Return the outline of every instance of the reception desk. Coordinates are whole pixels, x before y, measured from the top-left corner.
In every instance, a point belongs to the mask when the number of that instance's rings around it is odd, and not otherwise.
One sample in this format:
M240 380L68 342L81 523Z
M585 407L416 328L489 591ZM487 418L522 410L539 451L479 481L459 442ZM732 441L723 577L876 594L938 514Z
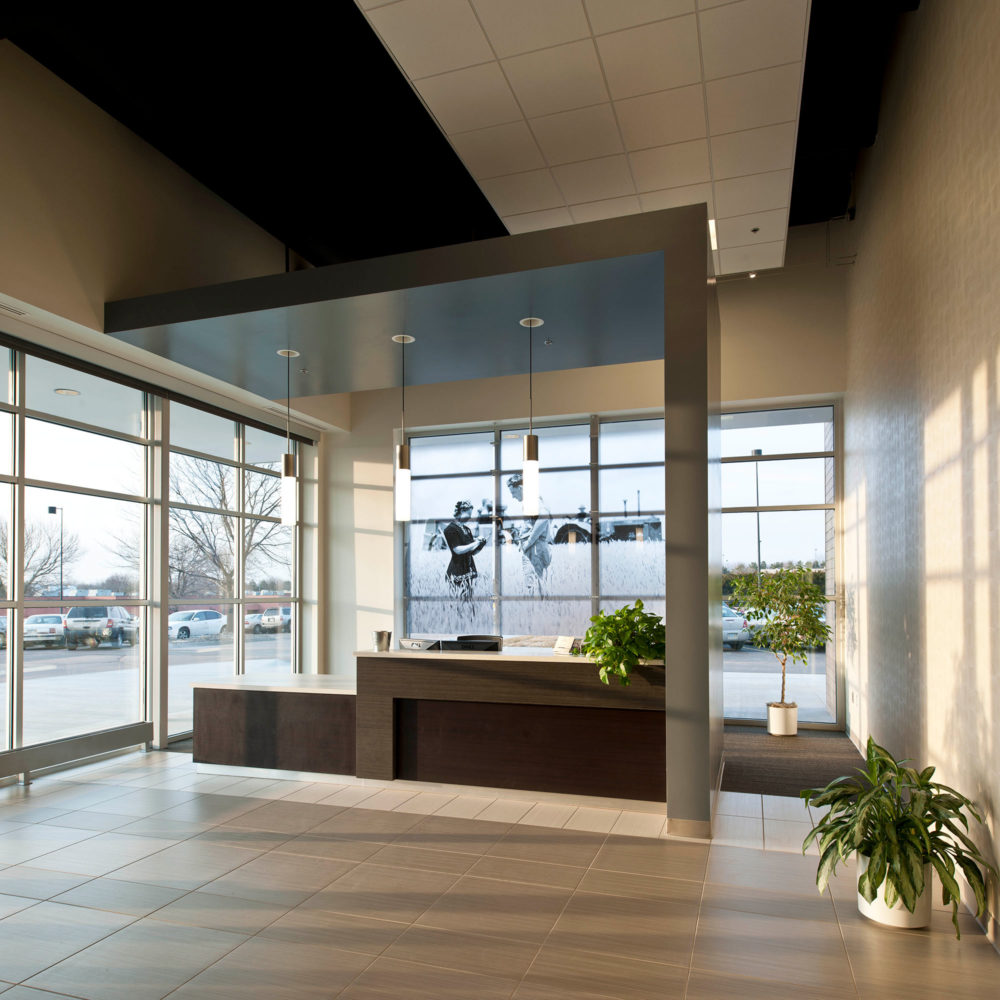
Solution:
M285 769L300 772L355 774L360 778L519 789L627 799L666 801L664 666L643 666L633 673L630 686L600 684L594 664L582 658L517 648L497 653L451 652L358 652L356 688L330 677L303 676L257 683L246 678L195 685L194 758L196 762Z

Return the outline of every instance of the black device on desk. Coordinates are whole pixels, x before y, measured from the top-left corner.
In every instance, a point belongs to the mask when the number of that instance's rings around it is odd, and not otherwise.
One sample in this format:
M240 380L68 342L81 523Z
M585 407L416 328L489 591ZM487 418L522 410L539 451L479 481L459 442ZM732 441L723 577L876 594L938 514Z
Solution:
M440 648L444 651L466 651L489 652L501 652L503 643L502 636L494 635L467 635L459 636L455 639L440 639Z

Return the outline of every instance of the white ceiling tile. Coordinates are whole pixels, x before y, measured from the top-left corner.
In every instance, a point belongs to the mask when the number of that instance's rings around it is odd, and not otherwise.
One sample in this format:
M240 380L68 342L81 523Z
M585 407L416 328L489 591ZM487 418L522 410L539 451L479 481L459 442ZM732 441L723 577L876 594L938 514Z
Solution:
M682 143L631 153L630 157L638 189L642 192L702 183L710 180L710 173L707 140L697 140L692 142Z
M504 57L561 44L590 36L591 32L580 0L472 0L475 10L498 57Z
M713 217L713 200L711 184L705 183L642 193L639 197L643 211L653 211L702 203L707 203L709 218Z
M445 133L461 132L521 120L523 115L496 61L422 79L415 83L416 88Z
M617 100L695 83L701 81L701 71L696 18L694 14L598 37L597 43L613 99Z
M640 213L639 200L635 195L626 197L610 199L578 205L569 206L574 222L581 223Z
M711 137L713 173L716 179L790 168L794 161L795 122Z
M735 3L703 11L700 16L702 54L706 79L737 74L804 59L808 0L742 0Z
M488 179L481 181L479 186L500 216L520 214L564 206L564 200L549 170L543 169Z
M492 60L494 55L485 35L467 0L401 0L394 4L369 10L366 16L409 77L414 79Z
M788 227L788 208L781 209L716 220L717 244L720 250L754 244L779 242L786 239Z
M506 59L502 62L504 71L526 115L530 118L608 102L609 98L592 39L582 41Z
M614 114L609 103L588 108L532 119L530 124L540 147L549 164L564 163L611 155L622 152L623 148Z
M799 109L802 69L803 63L792 63L786 65L711 81L706 84L709 126L712 135L796 120Z
M553 167L553 173L568 203L575 204L609 199L636 193L626 157L622 155Z
M783 267L785 241L778 242L720 250L720 273L727 274L750 270L760 270Z
M626 147L631 150L655 147L707 136L703 90L699 84L617 101L615 105Z
M573 224L572 216L567 208L561 208L505 217L502 219L510 234L561 227Z
M595 35L611 32L688 13L694 11L694 0L584 0L592 28Z
M522 121L515 123L462 133L451 137L452 145L474 177L480 179L545 167L543 158L526 123Z
M696 0L699 10L705 10L734 2L732 0Z
M792 175L792 171L789 169L757 174L716 181L715 186L717 217L722 218L789 206Z

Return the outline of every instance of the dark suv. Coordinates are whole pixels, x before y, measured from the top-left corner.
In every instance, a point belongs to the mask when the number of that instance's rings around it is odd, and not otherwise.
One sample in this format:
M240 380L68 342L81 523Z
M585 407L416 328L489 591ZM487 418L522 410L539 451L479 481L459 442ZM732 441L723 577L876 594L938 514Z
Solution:
M117 606L81 606L69 609L66 616L64 629L67 648L72 650L81 644L93 644L98 647L101 642L108 641L119 647L123 642L134 644L138 634L137 620L125 608Z

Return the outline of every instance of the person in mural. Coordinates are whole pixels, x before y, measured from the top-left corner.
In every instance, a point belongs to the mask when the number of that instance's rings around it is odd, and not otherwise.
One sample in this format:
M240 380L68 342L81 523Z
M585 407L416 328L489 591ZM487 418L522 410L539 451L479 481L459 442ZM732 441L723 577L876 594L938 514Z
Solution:
M546 574L552 559L550 536L551 513L540 499L538 516L526 519L526 525L518 537L523 561L526 585L526 589L529 594L543 595ZM507 485L514 499L520 503L523 499L523 480L521 474L516 473L507 478Z
M488 539L488 535L475 536L468 526L473 510L473 504L467 500L460 500L455 505L453 518L444 529L443 534L452 556L446 571L446 578L453 596L461 602L469 602L472 598L473 584L478 574L473 556L484 547Z

